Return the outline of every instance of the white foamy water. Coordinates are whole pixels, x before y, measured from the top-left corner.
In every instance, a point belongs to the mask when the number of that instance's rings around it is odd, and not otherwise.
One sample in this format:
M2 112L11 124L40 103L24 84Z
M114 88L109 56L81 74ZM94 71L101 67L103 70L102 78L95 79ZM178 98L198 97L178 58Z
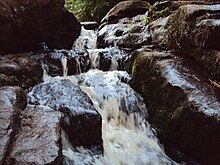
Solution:
M97 33L93 30L85 30L83 26L82 26L80 35L76 41L74 43L73 47L84 49L84 48L89 49L95 49L96 47Z
M53 78L47 75L46 70L44 72L44 81L51 81L54 79L69 79L74 84L78 84L83 91L86 92L92 101L94 106L101 115L102 117L102 135L104 152L103 155L96 155L91 151L82 147L74 148L71 145L64 131L62 131L62 136L63 148L62 153L70 160L70 164L79 165L92 165L90 164L99 165L146 165L177 164L169 158L165 153L163 148L156 136L154 130L147 121L148 114L145 105L141 96L132 89L128 84L130 77L128 73L123 71L111 71L105 72L95 69L90 70L86 73L82 73L76 76L68 76L67 62L67 58L62 58L63 73L63 77L55 77ZM92 68L98 67L99 63L99 56L96 54L92 55L92 53L96 53L100 51L111 51L112 47L100 50L96 49L90 49L89 51ZM109 69L117 69L116 58L112 58L112 65ZM79 45L81 44L76 42L75 45ZM84 30L83 35L87 34Z
M104 72L97 70L90 70L89 72L75 76L68 77L71 81L79 84L82 90L86 92L93 102L94 106L98 110L102 117L102 134L104 149L104 154L101 156L95 156L88 150L82 148L78 148L74 150L68 145L64 145L63 154L71 160L73 160L75 164L85 164L85 162L92 164L119 165L125 165L166 164L176 164L171 159L167 157L164 151L154 133L149 123L145 119L147 116L147 111L142 99L134 90L130 88L128 84L120 82L123 80L129 80L129 75L125 72L118 71Z

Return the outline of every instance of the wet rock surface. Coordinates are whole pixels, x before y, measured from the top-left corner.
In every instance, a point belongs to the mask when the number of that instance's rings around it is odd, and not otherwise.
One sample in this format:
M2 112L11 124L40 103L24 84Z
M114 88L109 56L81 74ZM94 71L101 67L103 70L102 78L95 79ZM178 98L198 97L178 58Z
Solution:
M148 52L144 51L138 53L138 56L134 64L133 72L132 87L140 93L144 98L149 108L149 113L151 121L160 129L159 133L162 138L165 139L174 144L183 151L188 154L204 163L209 163L213 164L217 163L219 159L218 154L220 151L220 144L218 139L220 138L220 128L219 121L220 111L219 90L210 84L206 76L207 74L190 59L184 59L175 57L169 53L159 52Z
M68 71L68 75L79 74L79 73L88 71L90 67L90 61L89 57L85 55L84 51L80 49L76 49L72 50L55 50L33 53L32 54L32 58L36 60L40 63L43 63L45 68L44 68L47 72L49 75L54 76L58 76L56 75L62 76L63 74L64 67L62 63L62 60L66 59Z
M6 164L59 164L62 162L61 149L61 133L62 117L62 113L58 111L54 111L54 110L48 107L40 106L33 106L29 105L21 114L20 119L22 117L19 131L13 143L9 156L7 157Z
M219 50L219 46L218 42L220 38L219 34L220 26L220 4L212 5L189 5L181 6L172 17L172 22L169 28L169 40L171 47L175 49L178 52L192 56L193 58L210 72L210 75L216 75L213 77L219 81L219 68L220 64L218 55L212 51L215 50ZM210 57L206 56L206 53L211 55ZM210 63L212 65L206 65Z
M11 85L17 85L23 88L28 88L36 84L41 80L43 73L43 71L40 63L36 62L36 61L31 59L29 53L25 54L17 54L13 55L13 54L10 55L0 56L0 86Z
M119 19L127 17L133 17L137 15L146 13L149 9L150 5L148 2L139 0L141 1L123 1L114 6L106 15L103 19L102 22L102 23L107 22L109 23L114 22L118 19Z
M144 15L138 15L131 19L129 18L120 19L118 23L116 24L111 24L103 25L103 27L99 30L97 42L97 47L102 48L110 46L116 46L124 48L136 49L139 48L144 45L150 44L151 40L151 38L148 30L148 26L145 26L146 22L144 21L146 16Z
M21 111L25 108L26 104L26 98L23 90L19 87L12 87L6 86L4 87L0 87L0 124L1 122L0 129L0 164L4 164L4 162L12 143L19 126L19 122L18 118Z
M63 128L67 134L70 142L74 147L79 146L83 146L87 148L94 148L102 150L101 125L101 117L99 113L94 108L91 101L88 97L79 87L80 86L75 85L68 80L61 80L57 79L50 82L46 82L35 86L28 94L28 101L30 104L41 105L45 105L57 110L61 111L64 115L64 119Z
M7 53L18 52L29 50L37 50L41 49L40 43L44 42L51 48L71 48L74 40L79 36L80 30L80 25L76 18L72 14L68 12L64 8L64 0L57 0L53 1L49 0L33 0L35 1L27 0L22 1L10 0L2 0L0 3L0 25L1 23L0 32L0 51L7 52Z

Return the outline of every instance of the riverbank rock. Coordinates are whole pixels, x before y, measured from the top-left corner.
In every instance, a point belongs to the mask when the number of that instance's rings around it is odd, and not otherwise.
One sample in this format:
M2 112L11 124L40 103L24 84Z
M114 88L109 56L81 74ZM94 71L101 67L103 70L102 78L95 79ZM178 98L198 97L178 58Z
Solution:
M21 1L11 0L2 0L0 3L0 25L1 23L0 32L0 51L8 53L25 51L30 50L37 50L42 49L41 43L45 43L49 48L71 48L74 41L79 35L81 26L73 14L69 13L64 7L64 0L53 0L55 1L47 0L25 0Z
M78 87L80 86L75 85L68 80L62 79L53 79L51 81L36 85L28 94L28 101L30 104L50 106L53 109L61 111L64 115L64 122L62 126L66 133L73 147L82 146L88 148L95 148L102 151L101 125L102 123L100 114L96 110L93 106L91 101L87 95Z
M117 21L119 19L127 17L133 17L137 15L146 13L149 9L150 5L148 2L139 0L140 1L123 1L114 6L106 15L102 20L101 22L103 23L106 22L111 23Z
M0 124L1 122L0 131L0 164L4 164L5 159L12 144L14 140L16 132L18 131L19 124L19 120L18 120L21 110L25 109L26 103L26 99L25 94L22 88L18 87L12 87L6 86L4 87L0 87Z
M219 51L220 48L218 42L220 39L220 4L212 5L193 5L189 5L181 6L172 17L171 23L168 28L168 40L170 47L174 49L178 53L187 54L193 57L199 63L209 71L211 75L217 75L213 78L220 82L219 75L220 75L218 67L220 66L219 56L212 52L214 51L212 50ZM207 51L209 50L213 55L209 57L204 55ZM211 64L207 68L207 64ZM205 60L204 56L207 58Z
M97 46L98 48L102 48L110 46L115 46L120 47L126 49L131 49L133 50L139 48L144 45L150 44L151 43L151 39L150 35L149 30L148 31L149 26L145 24L147 23L146 20L147 15L138 15L132 18L124 18L119 20L117 24L107 24L103 26L102 25L99 31L97 41Z
M58 165L62 163L62 154L61 133L62 117L62 113L54 110L48 107L40 106L33 106L29 105L21 114L20 119L21 117L21 122L19 131L13 143L9 156L7 157L6 164L10 165L15 164L24 164L28 165L35 164L51 164Z
M219 160L220 145L219 141L220 137L220 106L219 89L211 85L207 78L207 73L200 67L195 65L195 62L190 59L176 57L169 53L159 52L151 52L142 50L137 52L137 57L132 70L132 80L131 84L133 88L143 96L148 107L151 122L154 123L159 130L159 134L163 140L178 147L182 151L205 164L217 164Z
M63 72L66 66L68 76L69 75L72 75L77 74L88 71L90 68L90 61L89 56L86 56L84 51L80 50L82 49L75 50L56 50L37 52L33 52L30 57L36 60L40 63L43 63L45 68L44 68L50 76L63 76Z
M36 62L36 61L31 59L29 54L28 53L26 54L13 54L4 56L0 56L0 86L15 85L19 86L23 88L28 88L36 84L41 80L43 73L42 67L41 67L40 63Z

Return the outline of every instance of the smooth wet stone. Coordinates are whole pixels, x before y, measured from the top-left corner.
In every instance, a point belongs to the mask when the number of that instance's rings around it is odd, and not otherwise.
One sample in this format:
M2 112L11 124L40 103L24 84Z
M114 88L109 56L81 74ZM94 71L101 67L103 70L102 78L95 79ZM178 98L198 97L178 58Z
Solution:
M26 105L26 98L23 90L19 87L12 87L6 86L4 87L0 87L0 136L0 164L4 164L5 157L6 157L9 150L10 150L10 146L15 136L16 131L18 130L19 122L18 118L19 118L20 111L24 109Z
M116 21L117 23L117 20L122 18L129 17L133 17L137 15L146 13L149 9L150 5L148 2L144 1L123 1L119 3L112 8L101 21L102 23L106 22L111 23Z
M130 18L125 18L121 19L115 24L111 24L101 25L98 34L97 42L97 46L98 48L102 48L110 46L114 46L119 47L126 49L131 49L133 50L139 48L144 45L150 44L151 42L151 37L148 29L148 25L146 25L146 21L145 20L147 16L148 15L137 15L137 16Z
M51 164L56 165L60 165L62 162L62 155L61 132L61 127L63 118L61 112L52 109L48 107L42 106L36 106L28 105L28 107L22 112L20 117L21 119L20 128L11 148L11 150L6 160L6 164L11 165L19 165L23 164L27 165L36 164L36 165L45 164L49 165Z
M152 40L152 44L156 47L166 48L167 44L168 37L167 34L167 29L166 24L167 24L170 17L169 15L168 17L162 18L160 18L150 23L150 32Z
M43 63L48 74L52 76L63 76L63 69L62 58L66 58L67 62L66 68L67 66L68 70L68 75L79 74L79 73L88 71L90 67L90 61L89 57L85 55L84 51L80 49L75 49L73 50L55 50L40 52L32 53L32 57L41 63Z
M59 49L66 48L71 48L74 41L79 35L80 33L81 26L73 14L67 11L64 7L64 0L24 0L20 1L14 0L2 0L0 3L0 25L1 23L0 32L0 52L11 53L17 53L25 51L29 51L42 50L42 43L44 43L51 48L55 48Z
M219 70L214 68L218 68L220 66L219 57L214 55L213 51L219 51L220 47L219 48L220 32L220 4L212 5L194 5L193 4L189 5L181 6L172 17L172 21L168 28L169 30L168 36L168 40L170 47L174 49L178 53L192 56L194 59L209 71L210 75L217 75L213 77L219 81ZM204 61L204 55L207 58ZM209 53L212 56L208 56Z
M30 104L50 106L53 109L61 111L64 115L64 122L62 126L66 133L73 147L79 146L83 146L86 148L96 148L102 151L101 125L102 123L100 114L96 110L93 106L91 101L87 95L78 87L80 86L75 85L68 80L63 79L53 79L53 80L36 85L28 94L28 101Z
M30 54L29 53L23 54L11 54L3 56L0 56L0 86L11 85L15 85L19 86L23 88L28 88L38 83L41 79L43 74L43 70L42 69L41 64L34 60L30 58Z
M164 141L172 144L188 155L201 162L207 164L215 164L219 161L220 145L220 107L219 88L217 88L210 83L208 79L208 75L203 68L196 66L194 61L191 59L175 57L172 54L163 52L157 52L139 51L137 54L137 58L134 63L132 75L132 87L143 96L148 107L150 121L157 126L160 136Z

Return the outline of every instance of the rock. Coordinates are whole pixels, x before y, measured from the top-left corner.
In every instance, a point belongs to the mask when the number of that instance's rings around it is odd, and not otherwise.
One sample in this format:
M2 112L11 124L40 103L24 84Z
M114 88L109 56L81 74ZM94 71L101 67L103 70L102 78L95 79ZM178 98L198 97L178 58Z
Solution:
M153 20L155 20L159 18L163 18L168 16L175 12L179 7L189 4L196 4L200 5L211 4L215 4L220 2L212 2L216 0L211 1L197 0L196 1L192 0L186 0L180 1L174 0L170 0L168 1L158 1L152 5L150 9L149 10L150 19Z
M117 70L124 70L124 69L126 65L126 61L129 57L129 55L127 54L122 50L114 48L108 48L110 49L106 49L106 51L99 52L99 60L100 58L99 65L99 69L105 71L107 71L112 70L110 71Z
M12 87L7 86L3 87L0 87L0 124L1 122L0 131L0 164L4 164L4 162L10 148L10 146L13 141L15 134L16 133L18 129L19 123L18 116L19 118L20 111L24 109L26 105L26 99L24 91L19 87Z
M180 49L185 49L182 51L189 51L193 49L203 49L205 46L205 49L214 49L219 50L219 48L216 43L219 39L220 37L218 34L220 28L219 27L220 14L219 9L220 5L218 4L216 5L189 5L181 6L172 17L172 22L169 29L170 33L169 34L171 44L173 44L173 48Z
M44 41L50 48L71 48L74 41L79 35L80 31L80 24L73 15L66 11L64 7L64 0L56 0L52 1L48 0L25 0L21 1L11 0L2 0L0 3L0 25L1 23L0 32L0 51L8 53L14 52L18 52L30 50L37 50L42 49L41 45Z
M95 148L102 151L101 125L102 121L100 115L93 106L91 101L87 95L78 87L80 86L75 85L68 80L63 79L55 79L51 80L51 81L36 85L28 94L28 101L30 104L50 106L53 109L63 112L65 116L64 119L63 129L64 129L73 147L82 146L86 148Z
M144 45L152 43L151 42L151 40L150 35L148 29L148 25L146 25L146 20L147 15L139 15L132 18L128 18L120 19L118 23L116 24L107 24L105 25L99 30L97 42L97 47L102 48L110 46L116 46L127 49L128 48L133 50L139 48Z
M167 27L166 26L170 17L169 15L168 17L162 18L160 18L150 23L150 32L152 40L152 44L156 47L160 47L165 49L167 45L168 39L167 31Z
M119 19L127 17L133 17L137 15L146 13L148 10L150 6L150 4L148 2L139 0L137 1L123 1L119 3L111 9L101 21L102 23L107 22L109 23L117 21Z
M175 57L171 54L162 52L148 52L144 50L137 52L137 57L132 70L132 87L143 96L148 106L149 116L151 121L159 130L159 134L163 141L169 141L167 145L171 144L177 147L188 155L204 164L218 164L219 160L220 145L219 141L220 137L220 106L219 89L211 85L203 68L196 66L194 61L191 59Z
M219 50L219 45L217 44L220 39L220 9L219 11L220 5L219 4L215 5L189 5L181 6L177 11L172 17L171 23L169 28L168 26L168 41L171 48L175 49L175 52L188 55L193 56L196 61L205 67L213 75L219 75L219 70L210 69L207 65L204 65L204 61L203 57L206 50ZM217 56L213 56L209 57L207 56L206 62L216 65L212 67L217 69L220 64ZM219 82L219 77L215 77Z
M80 22L83 27L87 30L94 30L98 28L98 23L95 21L89 21L91 22L85 21L87 22Z
M220 51L218 50L203 50L202 52L198 51L195 50L192 54L193 56L199 64L205 68L209 73L210 74L209 78L214 80L220 83Z
M63 76L63 67L62 61L63 61L65 57L67 61L68 75L79 74L79 73L88 71L90 68L90 61L89 56L84 55L85 53L81 50L80 49L78 50L74 49L76 50L55 50L47 51L32 53L32 58L43 64L47 67L46 69L49 75L54 76L58 76L56 75Z
M25 54L14 54L2 56L0 56L0 86L11 85L17 85L23 88L28 88L36 84L41 80L43 73L42 67L41 67L40 63L37 62L31 59L29 53Z
M11 151L8 157L7 156L6 164L23 164L27 165L36 164L56 164L58 165L62 163L62 154L61 133L62 117L62 113L58 111L54 111L54 110L48 107L40 106L33 106L29 105L21 114L21 122L20 129L15 139L11 148Z

